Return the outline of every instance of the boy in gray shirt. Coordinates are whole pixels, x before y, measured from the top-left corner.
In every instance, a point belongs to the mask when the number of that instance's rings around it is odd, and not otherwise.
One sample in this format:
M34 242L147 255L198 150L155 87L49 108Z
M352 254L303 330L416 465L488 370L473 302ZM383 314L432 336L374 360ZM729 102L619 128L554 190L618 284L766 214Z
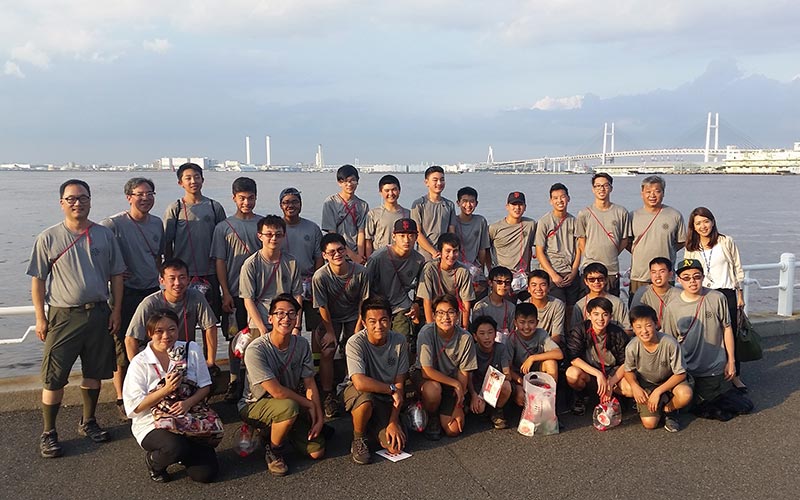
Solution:
M524 193L516 191L508 194L506 207L507 216L489 226L489 236L494 256L494 265L506 267L514 273L512 284L512 292L515 294L525 289L527 285L527 273L530 269L530 263L533 253L535 230L535 221L523 216L526 209L526 201Z
M672 263L669 259L662 257L656 257L650 261L650 278L651 284L640 287L636 292L631 301L632 307L642 304L652 307L657 313L657 326L661 328L664 311L669 302L681 292L670 284L673 278Z
M469 271L459 262L460 244L458 237L451 233L445 233L439 239L437 246L441 257L428 261L423 267L417 296L423 299L423 306L427 324L434 321L433 314L432 301L435 297L448 292L458 298L462 329L468 327L471 304L475 301L474 291Z
M455 232L459 239L460 245L460 261L469 270L475 291L476 298L482 298L487 292L487 281L484 271L492 268L491 261L491 247L488 234L488 223L484 217L474 213L478 203L478 193L473 187L463 187L458 190L457 197L457 202L460 209L460 213L456 221Z
M341 189L340 193L334 194L324 201L322 209L321 229L327 233L337 233L343 236L347 243L347 257L354 262L362 264L366 261L365 244L365 225L367 213L369 209L368 203L357 197L356 192L359 181L359 173L353 165L344 165L337 170L337 181Z
M391 245L394 224L398 219L410 217L410 211L402 207L398 202L401 188L399 180L393 175L384 175L378 182L379 193L384 203L368 211L365 227L365 242L366 256L370 257L375 251L385 247Z
M426 260L439 257L439 253L436 247L439 238L443 233L454 232L457 214L455 206L452 201L443 197L442 193L445 188L445 179L444 170L439 166L431 166L425 170L425 184L429 192L413 202L411 208L411 217L415 222L419 230L418 249Z

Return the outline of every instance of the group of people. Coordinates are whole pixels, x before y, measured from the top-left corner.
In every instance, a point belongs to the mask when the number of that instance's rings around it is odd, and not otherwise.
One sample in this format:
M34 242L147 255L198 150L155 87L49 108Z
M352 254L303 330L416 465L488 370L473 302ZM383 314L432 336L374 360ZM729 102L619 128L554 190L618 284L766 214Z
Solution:
M644 427L680 431L679 410L693 404L712 404L730 385L745 393L734 351L736 317L742 306L742 266L734 240L719 233L712 213L702 206L692 211L686 226L680 212L663 204L665 181L656 175L642 181L643 208L631 212L611 201L613 178L601 172L591 177L594 202L574 216L569 213L569 188L558 182L549 189L552 210L536 221L525 216L527 198L521 190L508 193L505 218L491 224L475 212L479 193L471 186L458 189L456 204L444 197L445 172L437 165L425 170L427 193L405 208L399 203L401 188L397 176L384 175L377 185L383 204L372 209L356 195L360 172L350 164L337 169L338 192L324 201L320 226L301 216L302 192L291 186L279 192L280 215L256 215L257 182L242 176L231 185L235 214L228 217L222 204L203 195L204 170L189 162L176 171L184 195L166 208L163 220L154 215L155 184L138 176L123 186L129 209L95 223L90 220L90 185L75 178L62 183L59 195L64 221L43 231L35 241L29 268L38 337L44 341L41 456L61 456L55 421L71 367L81 356L83 411L78 432L99 443L110 438L94 417L102 379L113 378L120 413L131 420L132 433L146 453L146 464L153 481L169 481L168 466L180 461L196 481L212 481L219 468L210 444L156 426L154 410L191 380L193 389L163 411L179 417L208 396L216 367L218 324L229 343L230 381L224 400L237 404L243 423L264 430L267 468L274 475L288 474L288 447L317 460L325 454L326 418L337 417L342 406L353 419L352 460L368 464L375 444L397 454L405 448L408 436L400 417L412 393L427 414L424 436L434 440L462 433L467 412L484 415L498 429L506 428L506 404L525 405L523 376L541 370L572 389L572 412L582 415L592 393L605 403L617 394L635 400ZM494 408L482 396L483 379L490 365L505 376ZM619 254L627 249L632 254L630 303L620 298ZM337 350L346 360L346 380L337 386L333 369ZM252 340L239 358L234 351L236 334L244 330ZM197 328L202 331L202 349L195 341Z

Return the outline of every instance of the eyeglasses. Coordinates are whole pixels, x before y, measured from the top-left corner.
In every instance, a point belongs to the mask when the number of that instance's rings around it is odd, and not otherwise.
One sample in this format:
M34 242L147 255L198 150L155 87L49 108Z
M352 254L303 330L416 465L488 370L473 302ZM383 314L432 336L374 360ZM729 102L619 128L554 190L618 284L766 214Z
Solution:
M301 202L297 200L288 200L286 201L282 201L279 205L287 207L292 206L298 206L302 203Z
M448 309L450 310L442 311L435 311L435 317L439 318L443 318L447 316L453 317L454 316L458 313L458 311L454 309Z
M297 315L297 311L287 311L279 310L274 312L271 314L281 320L288 318L291 319L296 319Z
M603 277L588 277L584 279L590 283L596 283L605 282L607 278Z
M700 274L694 274L696 275L688 276L682 276L678 277L683 281L688 282L694 282L692 281L698 282L703 280L704 276Z
M86 204L91 200L90 196L83 195L79 196L69 196L61 199L71 206L72 206L79 202L82 204Z
M510 286L512 282L511 280L493 280L495 284L502 286Z
M139 199L152 198L154 198L156 193L154 191L150 192L136 193L132 193L129 195Z
M593 188L599 190L607 190L611 188L611 185L607 183L603 184L601 184L593 185Z
M338 255L336 254L342 255L346 253L346 249L344 247L340 247L323 253L327 255L332 257L333 256Z
M279 239L283 237L284 237L284 233L280 232L274 232L276 233L270 232L266 232L262 233L258 233L266 239L274 239L272 238Z

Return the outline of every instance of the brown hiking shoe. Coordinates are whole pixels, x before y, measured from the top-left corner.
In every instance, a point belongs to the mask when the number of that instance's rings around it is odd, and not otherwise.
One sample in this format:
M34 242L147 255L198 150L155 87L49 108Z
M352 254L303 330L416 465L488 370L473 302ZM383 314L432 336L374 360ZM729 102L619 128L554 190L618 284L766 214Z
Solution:
M283 447L277 447L273 448L271 445L267 445L265 458L269 472L273 475L278 476L284 476L288 474L289 470L288 465L287 465L283 456Z

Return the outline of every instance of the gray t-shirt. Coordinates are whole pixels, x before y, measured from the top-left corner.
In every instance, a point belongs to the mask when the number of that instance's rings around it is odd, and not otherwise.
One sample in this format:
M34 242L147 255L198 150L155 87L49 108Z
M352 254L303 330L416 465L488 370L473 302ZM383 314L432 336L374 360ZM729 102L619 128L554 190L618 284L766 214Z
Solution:
M478 257L480 250L490 250L490 244L488 230L488 224L485 218L480 215L474 214L469 222L463 222L460 218L456 217L455 232L460 240L461 249L460 260L466 262L483 267L483 264L478 262Z
M507 344L511 359L511 364L514 370L519 372L522 365L528 357L533 355L551 351L559 348L557 344L550 338L550 334L545 330L538 327L530 338L524 338L518 331L509 336Z
M610 275L619 275L619 255L618 246L622 240L631 236L630 220L628 211L622 206L612 203L608 210L601 210L593 206L587 207L580 211L576 219L575 232L576 237L586 239L582 260L582 267L594 262L600 262L606 266Z
M346 344L345 353L349 378L356 374L361 374L381 382L389 384L394 383L398 375L406 374L409 369L408 347L404 335L389 330L387 341L381 346L374 345L369 342L366 330L362 330L349 338Z
M373 251L388 246L392 243L391 239L394 227L394 223L401 218L410 218L410 210L398 205L398 211L390 211L382 205L372 209L367 214L365 226L365 240L372 240Z
M611 294L606 294L605 298L609 300L612 304L612 310L611 321L619 326L624 330L628 331L632 330L629 318L629 310L626 302ZM576 325L589 318L589 314L586 309L586 305L589 300L588 295L578 300L573 307L571 325Z
M503 299L503 304L498 306L493 304L487 296L477 302L473 308L472 315L473 320L479 316L483 315L487 315L493 318L497 323L497 327L498 331L503 331L510 332L514 327L515 304L508 300Z
M427 323L419 332L417 342L417 354L416 368L431 367L451 378L457 378L458 372L469 372L477 369L477 362L474 342L470 334L460 327L456 325L452 338L446 341L437 334L435 323Z
M239 281L241 268L245 260L261 248L261 243L258 237L258 222L263 216L256 215L250 219L240 219L234 216L229 217L217 225L214 232L211 251L211 258L222 260L226 263L228 288L232 296L239 297Z
M669 206L664 206L660 212L653 214L641 208L631 213L632 229L631 279L643 282L649 282L649 262L656 257L668 257L672 263L676 262L676 252L683 247L686 239L686 227L681 213Z
M163 291L156 292L144 298L135 311L125 336L136 338L141 341L147 341L146 323L152 313L159 309L170 309L178 316L178 339L183 340L195 340L197 327L204 331L215 326L217 319L210 307L204 295L198 291L190 288L186 290L184 300L174 303L167 301Z
M631 303L631 307L643 304L651 307L656 311L659 322L662 321L664 311L672 299L681 292L676 288L670 287L661 298L652 288L652 285L647 285L639 288L634 295Z
M329 313L334 323L344 323L358 320L360 312L360 305L369 295L369 278L365 267L359 264L348 262L348 273L344 276L335 275L329 264L324 265L314 273L312 281L313 304L315 308L325 307Z
M408 295L416 292L425 258L419 253L412 249L409 255L403 259L397 258L393 253L390 247L385 247L371 255L366 265L370 280L370 292L383 295L391 305L393 314L410 309L413 299Z
M456 296L461 302L474 301L475 297L470 274L468 270L461 264L457 261L453 269L445 270L440 269L440 259L435 259L425 263L422 270L421 279L417 292L417 296L424 299L432 300L439 295L446 293L450 293Z
M87 303L107 301L109 297L108 284L111 276L121 274L125 271L125 262L113 233L106 227L92 223L88 229L78 234L72 233L62 222L46 229L38 235L34 243L27 272L28 275L44 281L48 281L45 300L49 306L66 308L79 306Z
M217 202L205 197L197 204L187 204L181 199L171 203L166 209L164 217L165 243L167 247L173 246L173 257L181 259L188 265L190 277L214 275L214 264L210 258L213 235L216 225L226 218L224 208Z
M262 335L251 342L245 350L244 359L247 376L247 387L243 395L243 400L247 403L253 403L264 397L269 398L273 397L263 387L260 383L275 379L283 386L296 392L303 379L314 376L314 369L311 353L311 349L308 341L300 336L291 335L289 345L285 350L281 350L271 343L269 335Z
M244 299L251 299L255 301L263 322L266 322L272 299L279 294L288 293L295 297L302 295L302 284L296 263L293 256L282 252L279 262L275 263L269 262L262 256L260 251L246 259L241 269L239 288L240 297ZM249 326L254 327L252 321Z
M552 212L548 212L537 221L534 243L536 247L543 248L551 265L556 272L563 275L571 272L577 249L575 233L575 227L576 219L568 212L565 218L557 218Z
M692 375L703 377L723 374L727 356L724 345L724 329L731 324L726 298L722 293L704 288L705 299L700 303L701 298L693 302L686 302L679 293L665 309L662 325L663 331L679 340L686 363L686 368Z
M491 353L484 353L476 343L475 345L477 369L471 373L473 386L478 393L480 393L485 376L489 366L491 366L501 372L510 367L511 363L511 357L505 344L499 342L495 342Z
M316 260L321 257L321 252L320 245L322 237L322 233L319 226L315 223L305 218L300 218L299 222L294 225L287 224L286 229L286 236L283 240L281 249L294 257L302 279L311 278L316 269Z
M643 381L649 384L658 385L663 383L674 374L678 375L687 372L679 343L673 337L657 331L656 336L658 344L655 351L651 352L647 351L638 337L631 340L626 346L624 368L625 372L635 372L640 384Z
M333 194L324 201L322 209L321 229L328 233L337 233L343 236L349 249L355 252L357 251L357 240L359 231L364 230L366 221L366 216L369 209L367 202L355 196L348 202L345 202L343 198L338 194Z
M509 224L504 218L494 223L489 226L489 233L493 254L493 262L495 266L504 266L512 271L523 270L527 271L530 267L530 263L532 255L532 248L534 244L535 228L536 222L529 218L523 216L519 223Z
M564 302L557 298L548 296L546 305L541 308L537 307L538 317L538 327L547 331L551 336L555 336L563 338L564 332L564 324L566 307Z
M436 247L440 236L448 231L449 226L455 226L457 222L457 212L454 203L450 200L443 197L437 202L431 201L427 195L417 198L412 204L411 211L411 218L416 222L419 232L426 237L433 247ZM419 252L424 256L425 260L429 260L433 256L420 247Z
M125 287L140 290L145 290L159 287L159 270L157 265L164 250L164 231L161 219L149 214L144 222L138 222L132 219L126 210L103 220L99 223L108 228L113 232L118 244L128 271L132 275L124 281Z

